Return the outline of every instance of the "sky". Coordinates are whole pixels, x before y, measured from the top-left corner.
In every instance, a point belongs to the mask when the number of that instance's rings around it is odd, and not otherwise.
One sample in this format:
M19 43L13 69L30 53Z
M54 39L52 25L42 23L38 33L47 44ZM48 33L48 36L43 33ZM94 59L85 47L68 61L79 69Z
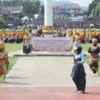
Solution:
M70 1L74 3L78 3L81 7L82 6L88 7L89 5L93 0L66 0L66 1ZM62 1L60 0L55 0L58 1ZM65 1L65 0L64 0L64 1Z
M88 7L89 5L93 0L63 0L66 1L70 1L74 3L77 3L81 6ZM63 1L61 0L55 0L58 1ZM41 1L42 1L43 0L41 0Z
M93 0L67 0L69 1L77 3L81 6L85 6L88 7L89 5Z

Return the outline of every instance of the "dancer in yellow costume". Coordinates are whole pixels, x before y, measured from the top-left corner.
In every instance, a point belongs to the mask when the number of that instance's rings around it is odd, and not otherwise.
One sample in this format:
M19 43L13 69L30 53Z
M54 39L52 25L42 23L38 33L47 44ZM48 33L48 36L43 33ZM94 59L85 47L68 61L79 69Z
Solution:
M89 41L89 37L90 33L88 28L86 32L86 37L85 38L88 43Z
M73 31L72 30L68 30L66 33L67 37L72 37L73 35Z
M5 46L4 42L0 41L0 82L3 82L5 80L7 72L8 72L9 64L8 58L8 54L6 50L5 51Z
M27 54L31 53L31 38L29 34L29 31L27 30L25 30L25 34L23 38L23 53Z
M74 37L74 46L77 47L81 46L81 37L79 32L78 29Z
M83 43L85 43L85 34L83 29L80 33L81 41Z

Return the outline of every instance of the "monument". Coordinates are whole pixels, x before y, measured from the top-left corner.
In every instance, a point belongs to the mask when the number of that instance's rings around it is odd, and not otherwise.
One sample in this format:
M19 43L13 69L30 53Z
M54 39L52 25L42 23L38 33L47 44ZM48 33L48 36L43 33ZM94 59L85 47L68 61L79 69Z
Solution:
M52 0L44 0L45 4L45 6L44 4L45 8L44 23L44 27L42 27L42 32L43 30L44 37L33 37L32 40L32 47L33 51L53 51L51 52L55 51L53 52L57 51L61 52L63 51L68 52L66 51L71 51L72 47L72 45L73 39L69 37L63 37L53 38L53 34L55 33L55 28L53 26L53 17L52 4Z
M44 0L45 4L45 9L44 22L44 27L41 29L43 29L44 37L53 37L53 35L55 32L53 25L53 17L52 4L52 0Z

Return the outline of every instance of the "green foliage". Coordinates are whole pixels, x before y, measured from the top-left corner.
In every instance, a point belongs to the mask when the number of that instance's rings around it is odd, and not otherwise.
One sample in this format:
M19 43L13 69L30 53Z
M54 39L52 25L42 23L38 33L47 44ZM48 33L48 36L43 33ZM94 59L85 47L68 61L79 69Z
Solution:
M100 6L100 2L99 2L96 7L95 10L95 16L98 16L99 14Z
M2 17L0 17L0 24L5 25L6 25L6 22L4 18Z
M21 6L22 4L22 0L12 0L12 1L11 5L14 6Z
M94 15L97 16L99 15L100 4L100 0L93 0L91 4L89 5L89 9L88 10L89 14L91 14L93 9L94 9Z
M10 1L3 1L2 6L10 6Z
M33 15L39 12L40 6L40 0L11 0L9 1L3 1L2 6L21 6L22 4L23 8L22 13L21 12L20 17L26 16L33 17ZM42 8L42 13L44 13L43 6Z
M44 14L44 7L45 6L41 5L41 13Z
M24 0L11 0L7 1L3 1L2 6L21 6L23 1Z
M28 16L31 17L33 17L33 15L39 12L40 2L39 0L31 0L33 1L29 0L25 0L23 3L23 9L22 13L23 13Z

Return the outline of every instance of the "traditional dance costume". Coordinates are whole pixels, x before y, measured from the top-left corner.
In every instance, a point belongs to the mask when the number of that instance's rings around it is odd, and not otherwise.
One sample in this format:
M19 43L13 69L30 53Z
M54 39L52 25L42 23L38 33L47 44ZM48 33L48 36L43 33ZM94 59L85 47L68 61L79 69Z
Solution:
M76 49L78 53L76 55L75 53L74 62L74 66L73 67L71 77L72 75L72 80L73 80L76 86L78 93L84 93L86 85L86 76L83 64L84 62L84 56L81 52L82 49L79 47ZM75 59L77 62L78 63L75 63Z
M74 44L74 46L77 47L81 46L81 37L79 33L76 33L74 36L74 41L75 39Z
M81 42L84 43L85 43L85 34L83 30L81 33L80 31Z
M5 44L2 42L0 42L0 82L3 82L5 80L7 72L8 72L9 65L8 58L8 54L6 50L5 49ZM2 49L3 49L3 50L2 51Z
M100 48L97 44L97 39L92 39L92 42L95 42L96 44L90 46L88 50L88 53L92 54L91 55L89 59L90 63L90 65L89 63L90 68L95 75L98 70L98 64L99 58L98 53L100 53Z
M23 53L28 54L31 52L31 38L27 32L23 38L23 44L24 42L23 47Z

